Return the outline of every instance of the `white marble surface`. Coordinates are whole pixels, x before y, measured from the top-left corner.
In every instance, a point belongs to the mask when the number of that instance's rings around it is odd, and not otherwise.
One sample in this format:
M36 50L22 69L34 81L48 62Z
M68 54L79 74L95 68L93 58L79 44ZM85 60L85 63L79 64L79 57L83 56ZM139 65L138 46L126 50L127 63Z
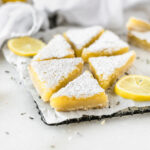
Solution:
M41 121L34 103L31 96L28 94L22 85L17 85L15 81L11 79L13 73L15 73L11 66L5 61L1 53L0 54L0 150L48 150L52 149L59 150L77 150L84 149L88 150L95 149L93 150L101 149L105 150L116 149L122 150L133 149L139 150L144 149L144 150L149 149L150 129L150 113L119 118L106 119L105 125L103 121L94 121L75 124L56 126L47 126ZM10 73L5 73L6 69L10 71ZM30 119L29 117L33 117L34 119ZM26 113L22 116L21 113Z

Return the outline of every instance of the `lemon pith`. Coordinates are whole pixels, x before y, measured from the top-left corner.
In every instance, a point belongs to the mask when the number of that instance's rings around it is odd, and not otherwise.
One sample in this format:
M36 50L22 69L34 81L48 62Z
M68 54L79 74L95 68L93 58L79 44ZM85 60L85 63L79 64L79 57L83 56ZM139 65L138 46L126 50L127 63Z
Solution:
M128 75L123 77L116 83L115 88L115 93L120 96L128 99L132 99L136 101L150 101L150 77L139 75Z
M46 44L40 40L30 37L20 37L18 38L10 39L7 43L8 48L14 53L17 55L22 56L33 56L37 54L39 50L43 48Z

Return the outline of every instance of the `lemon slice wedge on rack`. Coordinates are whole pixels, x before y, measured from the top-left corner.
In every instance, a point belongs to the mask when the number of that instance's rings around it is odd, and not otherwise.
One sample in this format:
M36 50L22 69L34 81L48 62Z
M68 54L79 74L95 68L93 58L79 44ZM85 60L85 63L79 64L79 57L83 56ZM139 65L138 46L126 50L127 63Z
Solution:
M22 56L33 56L37 54L39 50L43 48L46 44L40 40L30 37L29 37L25 36L27 37L22 37L11 39L7 42L7 45L9 49L17 55Z
M128 75L123 77L116 83L115 88L115 93L120 96L128 99L132 99L136 101L150 101L150 77L139 75Z

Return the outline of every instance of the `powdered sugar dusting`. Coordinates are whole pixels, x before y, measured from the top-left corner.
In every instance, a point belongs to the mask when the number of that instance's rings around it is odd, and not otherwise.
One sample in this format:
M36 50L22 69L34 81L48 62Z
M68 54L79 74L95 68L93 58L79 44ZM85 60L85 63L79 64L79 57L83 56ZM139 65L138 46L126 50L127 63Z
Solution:
M51 40L50 41L47 45L48 46L46 46L40 51L39 52L34 58L34 60L40 59L41 60L48 59L57 58L61 58L65 57L69 55L74 55L74 51L70 49L72 48L71 47L70 45L65 39L62 35L55 35L53 39Z
M146 32L141 32L135 31L131 31L131 34L137 37L142 40L147 40L145 41L150 42L150 31Z
M108 57L104 56L105 57L94 57L89 59L89 61L91 64L95 69L97 74L99 75L103 75L103 79L108 79L109 76L113 73L114 73L115 69L124 66L131 57L131 56L135 55L135 52L134 51L130 51L130 52L120 55Z
M82 29L76 29L68 30L66 33L66 34L70 41L74 44L77 49L79 49L83 48L86 44L90 42L91 39L96 36L101 32L103 31L103 28L100 26L94 26L90 27Z
M94 43L84 50L84 52L93 52L104 51L108 51L106 52L112 53L113 51L117 51L121 49L122 48L128 47L128 44L120 39L117 35L110 31L105 31L99 38L99 39L94 42Z
M83 60L80 58L66 58L64 59L55 59L43 61L33 61L32 60L31 65L36 73L38 74L39 79L45 83L48 88L52 88L58 85L58 83L62 81L69 76L67 75L73 71L73 70L78 69L77 66L78 64L83 63Z
M104 89L101 88L98 83L96 79L93 78L91 73L89 71L85 71L84 73L77 78L72 81L67 84L69 85L65 85L67 86L63 88L59 90L59 91L52 95L52 98L60 96L64 96L80 98L81 97L87 97L92 96L99 93L104 92Z

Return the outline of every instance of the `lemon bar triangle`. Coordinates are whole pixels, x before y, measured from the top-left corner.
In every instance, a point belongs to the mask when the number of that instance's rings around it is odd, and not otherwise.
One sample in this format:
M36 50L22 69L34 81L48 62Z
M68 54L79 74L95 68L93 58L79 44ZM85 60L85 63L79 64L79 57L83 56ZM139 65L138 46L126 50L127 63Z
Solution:
M93 44L83 50L82 57L85 60L83 61L88 61L88 58L93 57L104 56L108 56L122 54L128 51L129 47L127 43L121 40L117 35L110 31L105 31Z
M128 31L129 31L133 30L142 32L149 31L150 29L150 23L146 20L138 18L132 17L130 18L129 19L126 26L127 26Z
M131 44L144 49L149 50L150 50L150 31L143 32L135 31L132 31L128 32L128 42Z
M58 34L59 35L55 35L51 41L50 39L50 41L41 51L40 49L39 53L32 59L40 61L43 60L55 59L66 58L70 58L74 57L74 50L72 50L71 46L66 40L63 36Z
M107 96L104 91L99 85L96 79L94 79L92 75L89 71L85 71L84 73L79 76L79 77L68 83L65 87L61 89L57 92L53 94L50 100L51 103L50 103L52 107L58 111L69 111L82 109L80 110L86 110L92 108L102 108L107 106Z
M83 61L81 58L65 58L63 59L55 59L43 61L32 61L30 65L29 66L29 73L34 86L41 97L42 97L43 101L49 101L50 98L53 93L57 91L62 87L66 85L67 83L75 78L82 73Z
M118 77L122 75L132 64L135 58L135 54L136 55L134 51L131 51L121 55L106 57L108 56L99 57L95 57L89 58L89 64L92 71L94 75L97 79L102 88L106 89L110 87Z
M100 26L91 26L93 27L89 27L82 29L73 29L69 30L64 33L64 36L67 40L72 46L75 51L76 56L79 57L81 56L83 48L84 48L90 45L91 44L103 33L104 29Z

